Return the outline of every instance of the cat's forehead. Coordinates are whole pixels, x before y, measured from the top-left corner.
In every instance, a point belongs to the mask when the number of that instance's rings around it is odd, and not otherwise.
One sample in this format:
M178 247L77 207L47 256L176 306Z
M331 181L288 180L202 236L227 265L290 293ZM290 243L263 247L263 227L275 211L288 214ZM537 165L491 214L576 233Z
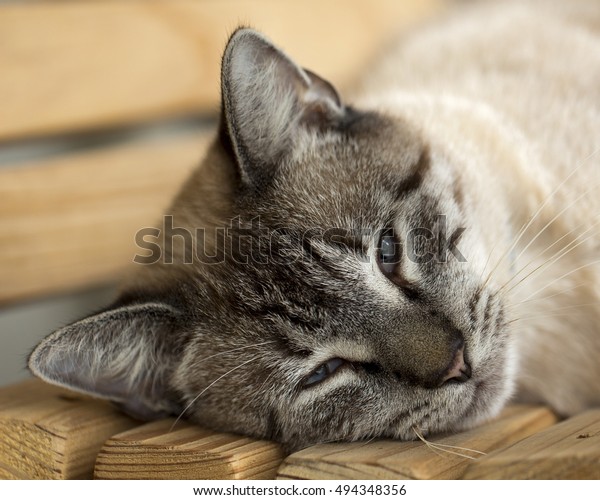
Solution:
M264 206L266 213L273 209L273 216L281 215L289 222L305 225L349 224L353 222L380 223L382 218L387 218L390 204L395 202L405 192L419 187L429 166L429 160L427 147L418 132L402 120L374 113L358 113L341 134L327 136L283 165Z

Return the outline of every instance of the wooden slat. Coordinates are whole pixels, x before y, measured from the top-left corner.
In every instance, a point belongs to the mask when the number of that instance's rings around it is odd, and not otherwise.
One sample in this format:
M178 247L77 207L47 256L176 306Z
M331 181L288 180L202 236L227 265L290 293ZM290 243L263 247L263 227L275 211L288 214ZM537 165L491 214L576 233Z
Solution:
M139 424L105 403L85 398L36 380L30 380L0 390L0 479L76 479L91 478L96 456L102 445L110 436Z
M462 475L472 460L455 454L459 453L477 457L482 456L474 452L455 448L447 448L446 452L429 447L420 441L411 442L380 441L375 442L348 444L332 444L318 445L301 451L287 457L278 473L278 479L456 479ZM486 453L503 448L553 424L557 419L547 408L519 405L506 409L500 417L494 421L472 430L439 438L432 438L428 441L434 444L465 448Z
M96 479L273 479L284 457L280 446L272 442L255 440L237 435L217 433L183 422L178 422L172 431L173 418L151 423L138 428L116 435L106 442L97 458L94 475Z
M219 86L219 62L228 34L241 23L262 29L302 64L322 73L341 86L357 74L382 41L397 29L425 16L439 7L443 0L373 0L305 0L301 2L274 0L156 0L124 2L120 0L71 0L58 2L14 2L0 5L0 140L141 121L146 119L202 111L215 112Z
M189 172L198 164L213 133L135 145L122 146L80 154L76 154L13 168L0 169L0 303L116 280L122 268L131 262L136 252L134 237L136 231L142 227L156 224L160 215Z
M471 465L464 478L476 479L600 479L600 409L587 411L530 437L500 452L485 458Z

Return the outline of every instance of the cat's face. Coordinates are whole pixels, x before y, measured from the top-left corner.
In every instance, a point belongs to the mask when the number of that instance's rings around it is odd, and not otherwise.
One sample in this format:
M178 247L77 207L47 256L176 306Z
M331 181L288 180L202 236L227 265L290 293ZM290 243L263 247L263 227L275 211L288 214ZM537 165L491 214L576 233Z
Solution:
M216 254L185 265L184 250L176 251L173 265L162 261L144 268L111 309L58 331L37 347L29 361L33 371L47 380L110 398L132 413L153 417L163 413L177 413L214 428L276 439L295 449L312 443L383 436L414 440L417 431L428 433L467 427L492 414L504 403L512 387L510 353L501 300L469 256L487 254L476 230L485 222L472 215L482 202L466 191L457 177L457 168L428 138L400 116L353 110L342 105L333 87L317 76L301 69L256 33L239 29L230 40L223 59L223 112L220 136L201 167L172 206L174 224L188 229L224 227L203 251ZM216 167L223 197L228 198L217 210L199 184Z

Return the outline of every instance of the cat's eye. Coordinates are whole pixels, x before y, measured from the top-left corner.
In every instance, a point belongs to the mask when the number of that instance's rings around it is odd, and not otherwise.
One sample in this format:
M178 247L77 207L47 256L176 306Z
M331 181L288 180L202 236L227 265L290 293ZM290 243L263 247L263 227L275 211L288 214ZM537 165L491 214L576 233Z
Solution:
M323 381L337 371L340 367L346 363L343 359L339 358L333 358L319 366L304 380L303 385L305 387L311 386Z
M379 268L383 274L387 277L393 274L400 261L401 255L401 250L400 245L394 233L393 229L387 229L382 232L377 249L377 261Z

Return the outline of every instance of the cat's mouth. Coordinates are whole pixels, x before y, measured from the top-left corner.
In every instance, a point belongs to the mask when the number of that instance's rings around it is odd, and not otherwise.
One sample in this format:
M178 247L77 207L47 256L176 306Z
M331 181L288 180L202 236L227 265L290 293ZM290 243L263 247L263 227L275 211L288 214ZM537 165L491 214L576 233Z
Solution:
M472 387L472 395L465 411L459 419L459 427L471 427L496 415L504 405L504 404L511 394L513 386L513 378L510 373L510 364L507 360L507 353L500 354L488 363L480 363L480 366L485 364L485 370L478 370L477 376L474 376L471 381Z

